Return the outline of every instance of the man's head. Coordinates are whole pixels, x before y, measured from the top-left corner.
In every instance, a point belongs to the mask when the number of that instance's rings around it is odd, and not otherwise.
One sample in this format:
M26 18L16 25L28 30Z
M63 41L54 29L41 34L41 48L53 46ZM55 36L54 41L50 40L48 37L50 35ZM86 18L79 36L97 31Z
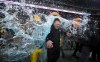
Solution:
M78 28L81 21L81 18L74 18L73 21L73 26L72 24L73 28Z
M54 21L54 25L55 29L59 29L61 24L61 22L57 17Z
M67 31L66 34L68 37L71 37L72 33L69 31Z

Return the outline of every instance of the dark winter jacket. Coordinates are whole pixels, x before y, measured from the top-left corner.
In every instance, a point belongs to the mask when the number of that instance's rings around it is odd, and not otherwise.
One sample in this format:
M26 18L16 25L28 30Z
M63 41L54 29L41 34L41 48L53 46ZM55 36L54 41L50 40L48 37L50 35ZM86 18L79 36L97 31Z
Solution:
M55 28L52 24L51 29L50 33L47 35L46 41L51 40L53 43L53 48L60 48L60 30L59 29L55 29Z

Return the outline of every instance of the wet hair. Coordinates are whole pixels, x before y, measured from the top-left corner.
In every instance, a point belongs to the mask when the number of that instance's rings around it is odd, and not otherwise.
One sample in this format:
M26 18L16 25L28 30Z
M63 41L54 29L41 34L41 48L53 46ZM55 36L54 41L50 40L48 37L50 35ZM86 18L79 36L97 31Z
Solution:
M65 31L71 33L71 31L69 30Z
M55 31L54 30L54 23L57 21L62 22L58 19L60 18L55 18L53 23L51 27L51 32Z
M53 25L56 21L57 21L61 22L59 18L55 18L54 21Z

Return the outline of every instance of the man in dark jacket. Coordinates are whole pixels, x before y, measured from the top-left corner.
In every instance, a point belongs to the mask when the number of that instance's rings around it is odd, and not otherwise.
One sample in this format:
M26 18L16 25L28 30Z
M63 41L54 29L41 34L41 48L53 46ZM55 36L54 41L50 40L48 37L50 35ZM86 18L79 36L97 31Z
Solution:
M82 49L81 54L79 60L79 62L89 62L89 59L90 51L92 47L92 42L93 42L95 38L94 39L94 34L91 29L87 29L82 36L83 36L81 39Z
M51 26L51 30L46 39L47 45L47 62L56 62L60 55L60 32L59 27L60 29L60 24L61 24L59 19L57 17L54 21L53 25Z

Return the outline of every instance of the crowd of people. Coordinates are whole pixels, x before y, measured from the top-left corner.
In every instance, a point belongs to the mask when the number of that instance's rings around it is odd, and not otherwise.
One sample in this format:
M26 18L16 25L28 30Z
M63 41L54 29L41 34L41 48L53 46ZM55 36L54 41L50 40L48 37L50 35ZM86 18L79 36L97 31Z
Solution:
M74 23L71 27L71 31L70 29L63 34L64 37L63 38L61 50L63 56L61 57L65 57L66 56L63 50L64 49L63 46L64 46L68 47L68 43L67 45L65 44L69 42L65 42L67 41L70 39L75 39L73 40L68 41L72 44L70 46L72 49L73 47L72 48L73 44L74 41L75 45L75 50L73 49L74 51L72 55L72 57L79 58L79 62L89 62L89 58L91 57L92 58L92 62L100 62L100 58L99 60L100 56L100 48L99 50L100 44L100 40L99 42L100 38L100 33L93 33L93 31L94 31L92 27L94 26L90 26L90 29L87 29L84 33L84 35L80 34L82 33L81 30L80 30L78 25L76 23L74 26ZM57 46L61 43L59 43L60 41L60 37L58 36L61 36L57 33L59 30L57 27L61 26L59 25L60 23L59 19L55 19L54 23L51 28L51 32L48 34L47 39L47 62L57 62L57 60L60 55L60 49L59 51L60 46ZM79 51L79 56L77 56L77 52ZM75 32L72 32L73 31Z

